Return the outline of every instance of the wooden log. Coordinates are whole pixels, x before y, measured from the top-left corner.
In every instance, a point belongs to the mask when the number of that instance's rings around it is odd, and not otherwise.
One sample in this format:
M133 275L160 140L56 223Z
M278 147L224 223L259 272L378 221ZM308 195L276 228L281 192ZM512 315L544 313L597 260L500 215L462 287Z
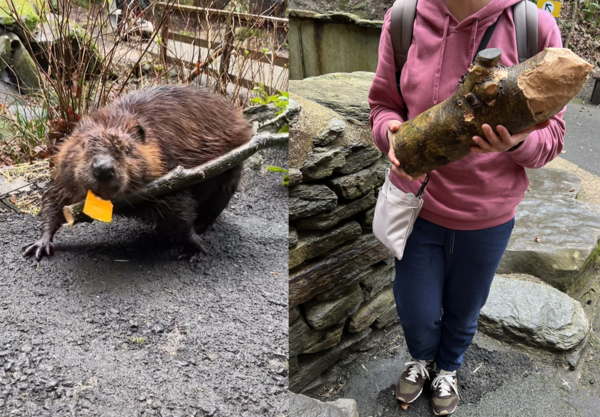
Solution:
M476 145L471 138L476 135L486 138L481 127L486 122L495 130L497 125L502 125L512 133L519 132L549 119L558 113L581 89L590 71L592 66L569 50L562 48L548 48L530 59L512 67L504 67L499 64L502 50L494 48L481 51L469 71L459 83L457 92L449 98L401 125L393 137L393 147L401 168L410 176L417 177L462 158L471 152L470 147Z

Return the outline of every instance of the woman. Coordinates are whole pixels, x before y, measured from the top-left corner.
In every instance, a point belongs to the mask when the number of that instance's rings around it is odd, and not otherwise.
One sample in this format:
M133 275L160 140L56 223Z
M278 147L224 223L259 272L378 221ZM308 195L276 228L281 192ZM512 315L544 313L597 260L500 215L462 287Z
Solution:
M406 363L396 388L396 397L410 404L421 394L425 379L432 378L432 408L436 415L452 414L458 403L456 372L475 333L480 310L486 301L492 281L512 232L516 207L522 199L529 184L524 168L540 168L557 156L562 150L565 125L562 119L563 110L549 121L512 135L503 126L482 126L487 140L477 136L471 153L462 159L431 172L423 207L407 242L402 261L397 260L394 287L397 309L412 360ZM379 49L378 67L369 95L371 110L370 120L375 144L392 161L391 180L403 192L416 194L420 187L420 178L412 178L403 171L390 144L392 134L402 122L414 117L453 94L462 75L466 73L487 28L498 21L487 47L502 49L502 63L507 66L519 64L511 6L521 0L419 0L417 7L412 44L400 78L400 96L396 84L394 56L390 34L390 9L385 16ZM547 12L538 9L538 50L548 47L562 47L560 33L554 18Z

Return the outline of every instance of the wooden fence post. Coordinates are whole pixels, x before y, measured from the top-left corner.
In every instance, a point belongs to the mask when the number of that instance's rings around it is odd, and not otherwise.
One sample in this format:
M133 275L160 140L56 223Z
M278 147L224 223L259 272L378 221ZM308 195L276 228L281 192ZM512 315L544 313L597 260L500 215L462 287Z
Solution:
M168 54L168 43L169 33L170 15L170 11L166 11L166 15L163 22L161 29L161 42L159 46L160 49L159 54L160 60L163 66L163 69L166 69Z

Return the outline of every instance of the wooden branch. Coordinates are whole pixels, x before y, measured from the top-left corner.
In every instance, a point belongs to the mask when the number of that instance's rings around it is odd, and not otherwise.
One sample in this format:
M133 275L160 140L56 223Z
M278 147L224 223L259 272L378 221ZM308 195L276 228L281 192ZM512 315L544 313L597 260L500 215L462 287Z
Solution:
M194 168L185 169L179 166L162 177L155 180L139 190L135 193L127 195L112 202L115 210L130 207L138 203L152 200L158 197L195 184L217 175L241 163L249 157L262 149L286 145L289 140L289 133L278 134L262 133L255 136L247 143L218 158ZM93 221L83 213L84 201L75 204L63 207L63 212L68 225L72 226L77 223Z

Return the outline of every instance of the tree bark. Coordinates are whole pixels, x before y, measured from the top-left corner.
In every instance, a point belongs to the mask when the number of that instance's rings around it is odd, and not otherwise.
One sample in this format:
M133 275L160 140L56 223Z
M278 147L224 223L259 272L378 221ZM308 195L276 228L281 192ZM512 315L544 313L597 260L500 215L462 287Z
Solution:
M402 169L409 175L414 177L424 174L462 158L471 152L470 147L476 145L471 138L476 135L486 138L480 126L487 122L494 130L497 125L502 125L512 133L519 132L549 119L560 111L581 89L592 66L569 50L562 48L549 48L518 65L511 67L498 66L502 52L495 48L481 51L467 74L459 83L456 94L401 125L393 138L394 151Z
M225 171L241 163L255 153L263 149L287 144L289 139L289 133L276 134L266 133L258 133L249 142L216 159L194 168L186 169L178 167L163 176L148 184L135 193L123 197L112 202L115 211L146 201L201 182ZM83 213L84 201L64 207L63 212L68 225L72 226L77 223L93 221Z

